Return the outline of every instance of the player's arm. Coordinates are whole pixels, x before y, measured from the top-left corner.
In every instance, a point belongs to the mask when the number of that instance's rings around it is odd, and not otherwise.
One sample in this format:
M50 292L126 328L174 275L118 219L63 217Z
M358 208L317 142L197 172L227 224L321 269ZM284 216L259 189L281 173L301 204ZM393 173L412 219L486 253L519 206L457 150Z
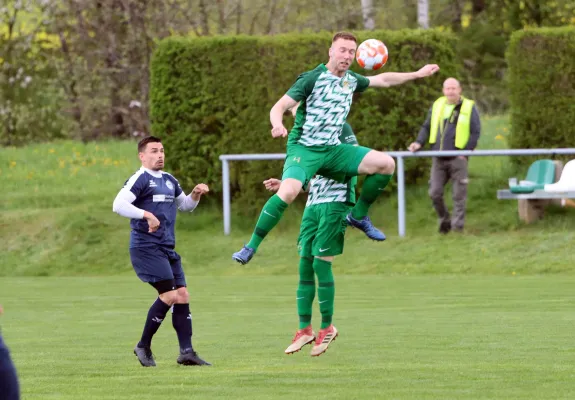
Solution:
M397 72L386 72L366 78L369 80L369 87L388 87L402 84L414 80L430 76L439 71L439 66L435 64L427 64L419 70L415 72L409 72L405 73Z
M209 190L208 186L202 183L196 185L189 195L185 195L183 191L176 197L176 202L177 206L180 211L189 212L193 211L198 205L202 195L207 194Z
M283 137L287 136L287 131L283 125L283 116L286 111L291 109L298 104L298 102L286 94L273 106L270 112L270 121L272 125L272 130L271 132L273 137L277 137L281 136Z
M130 190L124 187L119 192L113 202L113 211L121 216L132 219L145 219L148 221L150 232L155 232L159 227L160 223L153 214L137 207L132 204L136 199L136 195Z

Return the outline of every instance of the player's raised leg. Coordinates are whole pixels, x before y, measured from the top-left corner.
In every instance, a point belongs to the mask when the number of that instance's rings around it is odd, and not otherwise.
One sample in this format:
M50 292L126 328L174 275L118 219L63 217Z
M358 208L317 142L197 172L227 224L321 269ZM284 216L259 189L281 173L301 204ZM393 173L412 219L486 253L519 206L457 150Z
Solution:
M248 263L256 252L260 244L272 229L277 225L281 218L285 209L292 203L322 165L325 158L325 153L316 151L297 144L288 146L281 183L279 189L276 194L272 196L264 206L261 212L250 241L239 251L233 254L232 258L236 261L242 264Z
M346 218L348 223L352 226L361 230L371 239L379 241L385 240L385 235L373 225L370 219L367 215L370 207L385 189L392 177L395 169L395 162L393 158L382 152L371 150L363 158L358 168L358 174L363 175L367 175L362 188L361 194L356 204Z
M278 223L281 219L285 210L295 199L301 190L303 184L298 180L290 178L282 179L280 188L277 194L273 195L265 204L261 212L250 240L241 250L233 254L232 258L236 261L242 264L248 263L252 258L261 243L267 235Z

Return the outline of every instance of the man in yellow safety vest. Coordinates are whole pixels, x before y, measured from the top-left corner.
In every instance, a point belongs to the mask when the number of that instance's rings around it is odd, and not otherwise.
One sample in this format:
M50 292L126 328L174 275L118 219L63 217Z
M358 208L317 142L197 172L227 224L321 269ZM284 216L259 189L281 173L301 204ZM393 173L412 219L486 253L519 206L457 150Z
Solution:
M473 101L462 96L460 83L455 78L448 78L443 85L443 96L436 100L431 108L415 142L409 144L409 150L413 152L420 150L428 141L433 151L474 150L479 140L481 126L479 113ZM429 195L439 218L439 232L445 234L452 230L462 232L464 226L468 179L468 158L463 156L455 157L434 157L432 163ZM443 198L444 187L451 178L453 185L453 216L452 220Z

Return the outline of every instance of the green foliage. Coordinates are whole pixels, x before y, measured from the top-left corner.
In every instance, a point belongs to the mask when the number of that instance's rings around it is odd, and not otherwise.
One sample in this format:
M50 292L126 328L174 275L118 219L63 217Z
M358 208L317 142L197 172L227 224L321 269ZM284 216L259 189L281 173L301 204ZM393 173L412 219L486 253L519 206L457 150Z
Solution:
M459 75L463 86L464 94L475 101L482 113L491 115L500 114L508 110L508 98L503 81L506 66L505 61L505 54L508 38L495 24L484 19L475 21L459 34L457 53L459 58L462 62L462 68Z
M63 94L56 82L56 71L50 63L50 58L54 56L54 52L46 43L46 39L39 34L42 23L42 15L39 11L37 16L31 12L34 3L30 0L24 1L9 1L0 14L0 145L19 145L30 142L50 140L63 137L72 127L61 112L65 102ZM29 28L21 27L27 24Z
M512 133L510 143L512 148L550 148L573 147L575 139L573 128L575 124L575 116L573 102L575 98L575 27L565 27L561 28L547 28L523 30L513 34L507 55L509 67L509 88L510 92Z
M269 112L274 103L288 90L301 72L315 68L320 62L327 62L331 33L301 35L290 34L271 37L250 37L170 38L160 42L152 60L150 102L153 133L165 138L164 144L169 152L169 168L188 185L202 181L209 182L216 191L221 189L221 180L219 155L243 153L284 153L286 140L273 140L270 134ZM405 31L392 31L358 32L359 42L372 37L382 38L390 52L390 58L383 71L415 71L428 62L440 64L441 72L434 77L383 90L371 89L362 94L357 94L348 119L362 145L381 150L403 150L415 138L429 107L440 93L442 81L456 72L455 39L450 35L436 31ZM274 162L232 162L231 181L236 203L242 204L244 210L257 209L268 196L260 182L269 177L280 177L282 164L279 160ZM427 160L410 162L408 180L413 182L422 172ZM291 128L292 117L285 117L286 128ZM362 72L358 66L354 66L355 71Z

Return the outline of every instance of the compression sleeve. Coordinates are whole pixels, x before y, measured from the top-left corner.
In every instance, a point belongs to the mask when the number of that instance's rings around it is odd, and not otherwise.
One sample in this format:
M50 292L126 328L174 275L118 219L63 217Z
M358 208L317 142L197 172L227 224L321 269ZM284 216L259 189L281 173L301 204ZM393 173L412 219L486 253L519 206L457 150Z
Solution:
M136 196L130 189L122 188L119 192L115 199L113 203L113 211L121 216L133 219L143 219L145 211L137 207L132 204L135 200Z
M197 206L199 202L199 200L197 201L193 200L190 195L185 195L182 191L178 197L176 197L176 203L180 211L193 211Z

